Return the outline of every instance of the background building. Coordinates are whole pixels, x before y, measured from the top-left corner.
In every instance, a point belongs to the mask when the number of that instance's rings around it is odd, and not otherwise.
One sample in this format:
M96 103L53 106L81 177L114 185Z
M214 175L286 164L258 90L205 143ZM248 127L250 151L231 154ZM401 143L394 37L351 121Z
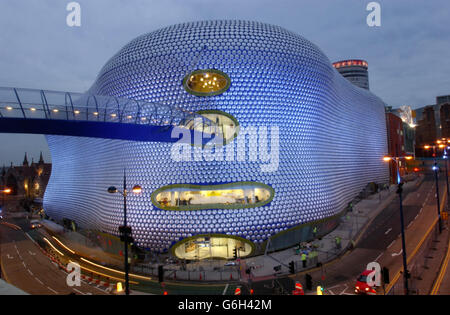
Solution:
M337 62L333 63L333 67L344 77L351 82L357 86L365 89L369 89L368 66L367 61L363 60L344 60Z
M28 199L43 198L45 190L51 174L51 163L44 163L43 157L41 152L38 164L33 161L29 164L27 155L25 152L24 160L21 166L15 166L11 163L10 167L3 166L1 176L1 183L12 190L10 195L22 197Z
M431 151L423 150L424 145L433 143L438 139L445 137L450 137L450 118L449 113L450 95L445 96L440 96L436 97L436 105L428 105L415 110L417 118L416 139L416 156L431 157Z

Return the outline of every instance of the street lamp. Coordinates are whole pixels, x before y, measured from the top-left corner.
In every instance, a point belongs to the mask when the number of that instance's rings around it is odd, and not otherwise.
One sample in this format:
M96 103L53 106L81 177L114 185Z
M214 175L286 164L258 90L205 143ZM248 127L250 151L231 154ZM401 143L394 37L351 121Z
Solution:
M405 238L404 223L404 219L402 201L403 183L401 180L399 168L399 160L402 159L410 160L414 157L410 156L400 157L392 157L386 156L382 159L386 162L394 161L396 163L397 173L397 181L398 185L397 194L399 195L400 209L401 232L402 238L403 269L404 269L403 275L404 277L404 283L405 295L409 295L409 290L408 283L409 273L407 267L407 260L406 249Z
M9 194L13 191L9 188L5 188L2 190L0 190L0 193L2 193L2 208L4 205L4 196L7 194Z
M111 186L107 188L108 193L120 193L124 198L124 222L123 226L119 226L119 231L121 235L121 239L124 243L124 251L125 273L125 294L129 296L129 273L128 250L128 244L133 243L133 239L131 236L131 227L127 225L127 212L126 201L128 193L126 183L126 174L124 168L123 183L123 191L118 190L115 186ZM132 191L135 195L141 193L142 189L140 185L135 185L132 189Z
M437 163L436 152L436 148L444 149L448 146L445 144L443 144L441 140L437 140L436 143L438 144L434 145L426 145L423 147L427 150L431 148L433 148L434 165L433 165L432 169L434 172L435 181L436 189L437 211L438 213L438 223L439 233L443 232L442 231L442 223L440 209L440 201L439 194L438 177L439 167ZM448 190L448 185L447 188Z

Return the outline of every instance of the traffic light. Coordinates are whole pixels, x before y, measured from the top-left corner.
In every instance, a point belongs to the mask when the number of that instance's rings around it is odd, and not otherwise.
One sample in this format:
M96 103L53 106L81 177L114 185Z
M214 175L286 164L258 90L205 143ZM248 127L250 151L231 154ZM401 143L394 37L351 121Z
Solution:
M234 248L233 251L233 258L236 259L237 259L237 248Z
M311 275L307 274L306 273L305 278L306 286L307 290L312 290L312 279Z
M291 274L295 274L295 265L294 261L291 261L289 264L289 270Z
M159 282L163 282L164 280L164 270L162 265L159 265L158 268L158 278Z

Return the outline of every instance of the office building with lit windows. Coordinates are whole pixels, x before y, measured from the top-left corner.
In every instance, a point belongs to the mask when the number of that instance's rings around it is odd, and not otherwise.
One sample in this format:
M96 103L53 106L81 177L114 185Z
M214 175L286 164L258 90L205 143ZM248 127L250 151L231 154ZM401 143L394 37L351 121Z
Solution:
M217 124L223 132L223 142L218 146L230 154L231 159L207 159L175 160L172 155L173 143L118 140L64 136L47 136L53 163L51 178L45 194L44 207L47 214L56 221L71 220L80 228L96 230L115 235L122 224L123 200L119 194L108 194L106 190L111 185L121 188L123 171L126 167L128 185L140 184L143 191L139 195L128 194L128 220L137 247L156 252L169 252L179 258L193 260L211 257L232 258L234 248L244 257L263 252L270 238L270 249L282 249L313 238L313 229L317 227L317 235L324 235L335 228L350 202L371 182L386 183L389 178L388 168L381 158L388 152L384 104L377 96L352 84L341 75L317 46L300 36L277 26L247 21L203 21L170 26L138 37L126 45L105 64L88 93L165 104L197 113ZM256 148L259 144L265 126L270 136L277 130L277 142L267 142L268 150L276 162L272 168L265 168L271 161ZM238 158L239 149L231 150L240 140L245 144L245 157ZM212 148L192 145L193 155ZM251 134L251 128L260 132L255 138ZM130 113L128 118L135 119L139 113Z

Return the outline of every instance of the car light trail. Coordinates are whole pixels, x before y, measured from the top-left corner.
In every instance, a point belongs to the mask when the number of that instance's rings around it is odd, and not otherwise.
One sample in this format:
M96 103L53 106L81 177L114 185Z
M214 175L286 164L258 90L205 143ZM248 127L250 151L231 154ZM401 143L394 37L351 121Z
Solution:
M75 251L72 250L65 245L59 240L54 236L51 237L60 245L68 251L73 254L75 254Z
M93 265L100 268L114 272L124 275L125 273L121 271L106 267L103 266L90 261L84 258L79 258L83 261ZM147 277L134 274L130 274L130 276L141 279L146 280L153 280L149 277Z
M59 254L62 256L63 256L65 255L61 252L51 243L50 242L47 238L44 237L43 239L50 245L52 249L53 249Z

